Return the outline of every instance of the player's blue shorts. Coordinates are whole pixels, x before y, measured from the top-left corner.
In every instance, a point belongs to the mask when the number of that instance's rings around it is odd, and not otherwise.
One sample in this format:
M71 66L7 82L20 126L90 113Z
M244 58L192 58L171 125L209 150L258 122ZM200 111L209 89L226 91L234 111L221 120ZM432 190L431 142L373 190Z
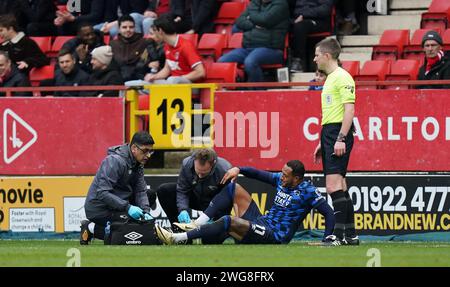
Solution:
M247 233L244 237L239 243L244 244L280 244L280 242L275 239L273 230L271 228L266 222L265 218L260 212L257 206L253 200L245 213L241 218L250 222L250 227Z

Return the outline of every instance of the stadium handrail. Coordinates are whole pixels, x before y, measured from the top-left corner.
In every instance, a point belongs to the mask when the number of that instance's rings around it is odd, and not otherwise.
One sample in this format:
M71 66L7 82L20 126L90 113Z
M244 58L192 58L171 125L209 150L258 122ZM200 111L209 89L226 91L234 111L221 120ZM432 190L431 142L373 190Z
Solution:
M115 90L119 91L137 88L121 85L115 85L111 86L71 86L49 87L0 87L0 93L5 93L6 97L12 97L11 92L37 92L74 91L111 91ZM317 82L257 82L253 83L247 82L245 83L217 83L218 89L220 90L230 88L243 88L264 87L268 88L299 87L318 86L323 85L323 83ZM407 85L411 86L420 85L450 85L450 80L400 80L398 81L356 81L356 86L384 86Z
M219 89L227 88L250 87L260 87L277 88L281 87L310 86L321 86L325 83L321 82L291 82L287 83L273 82L262 82L258 83L217 83ZM450 85L450 80L400 80L396 81L355 81L356 86L375 86L373 85L382 86L386 86L407 85L411 86L418 85Z
M52 86L53 87L19 87L0 87L0 93L6 93L6 97L12 97L11 92L42 92L47 91L45 92L68 91L117 91L126 90L130 88L130 87L122 85L109 85L107 86L60 86L56 87Z

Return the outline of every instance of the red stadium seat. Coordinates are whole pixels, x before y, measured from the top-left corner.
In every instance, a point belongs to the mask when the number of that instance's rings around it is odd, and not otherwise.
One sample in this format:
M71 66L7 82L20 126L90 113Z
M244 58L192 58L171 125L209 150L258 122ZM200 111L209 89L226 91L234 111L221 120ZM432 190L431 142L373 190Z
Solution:
M197 47L198 43L198 34L179 34L179 36L186 40L187 40L191 41L194 45L194 47Z
M229 35L227 47L222 50L222 54L228 53L230 51L237 48L241 48L242 47L243 33L235 33L230 36Z
M421 28L425 29L439 29L443 31L449 26L448 24L450 17L450 1L446 0L433 0L429 7L428 11L422 14L421 19Z
M32 68L29 75L31 86L36 87L40 85L40 81L47 79L53 79L54 77L54 72L55 66L53 65L48 65L38 68ZM40 92L33 92L33 96L40 96Z
M450 51L450 27L449 29L445 30L442 36L443 43L444 47L443 46L444 51Z
M231 33L232 27L236 20L241 14L245 10L246 4L243 2L223 2L214 21L215 25L215 32L219 34L225 34L230 35Z
M216 34L206 33L202 35L197 47L198 52L204 59L211 58L216 60L220 57L222 53L222 49L224 49L227 45L227 35L223 34Z
M52 79L54 76L54 70L55 66L53 65L47 65L45 66L31 69L29 77L31 82L32 86L39 86L39 82L42 80L47 79Z
M47 54L51 49L51 36L46 36L44 37L30 37L30 39L34 40L42 51L43 52Z
M354 77L355 81L381 81L385 80L385 76L389 73L390 67L390 61L378 60L372 60L370 61L366 61L361 69L359 74ZM356 88L360 90L363 89L376 89L377 87L376 85L370 86L360 86L356 85Z
M138 102L138 109L141 110L148 110L149 108L149 95L145 94L141 94L143 95L139 95ZM139 122L143 130L148 130L149 126L149 117L150 116L146 115L142 117L140 117Z
M225 0L221 0L219 1L223 1L227 2L225 1L232 2L239 2L244 3L245 7L246 6L250 3L251 0L229 0L231 1Z
M212 63L206 66L206 78L204 82L211 83L232 83L236 82L237 72L237 64L235 63Z
M51 48L47 54L50 57L56 57L58 53L61 49L64 44L68 41L76 37L74 36L58 36L56 37L55 37L54 41L51 47Z
M415 60L409 60L401 59L391 63L391 69L390 73L386 77L386 81L412 80L416 80L419 68L419 61ZM386 86L386 89L393 89L397 90L402 89L408 89L411 87L407 85L393 85L391 86Z
M420 64L423 64L424 60L424 54L422 44L422 39L426 32L430 31L430 29L419 29L414 32L409 45L405 46L403 52L402 58L405 59L415 60L419 61Z
M380 60L384 59L395 60L401 57L403 51L403 47L409 44L409 30L385 30L381 36L379 44L373 47L372 58L374 60Z
M234 24L235 21L241 14L245 9L245 4L242 2L224 2L221 6L216 17L214 21L215 24Z
M208 63L205 63L206 76L202 83L232 83L236 82L237 74L237 63L217 63L212 62ZM210 107L211 102L210 91L209 89L200 89L198 93L192 95L193 99L200 102L202 108L206 109Z
M360 68L360 62L358 61L342 61L342 68L346 70L352 77L354 77L359 74Z
M215 33L219 34L223 34L230 35L232 34L232 29L233 25L231 24L216 24L215 27Z

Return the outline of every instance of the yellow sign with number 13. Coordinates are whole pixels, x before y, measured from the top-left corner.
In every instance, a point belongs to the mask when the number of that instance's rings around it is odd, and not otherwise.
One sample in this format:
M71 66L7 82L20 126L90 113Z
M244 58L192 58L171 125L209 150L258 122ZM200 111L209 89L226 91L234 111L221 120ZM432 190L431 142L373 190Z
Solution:
M150 131L156 142L154 146L155 149L180 148L190 148L191 144L191 116L192 112L191 85L177 84L175 85L152 85L150 99Z

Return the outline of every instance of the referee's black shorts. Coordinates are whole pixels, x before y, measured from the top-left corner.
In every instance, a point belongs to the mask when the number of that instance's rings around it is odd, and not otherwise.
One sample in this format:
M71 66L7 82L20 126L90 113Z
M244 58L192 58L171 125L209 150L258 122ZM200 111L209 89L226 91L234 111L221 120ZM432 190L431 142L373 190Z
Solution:
M321 136L321 142L322 160L324 175L333 174L341 174L344 178L346 174L351 151L353 146L354 140L353 134L351 129L347 135L345 143L346 145L346 151L344 155L339 157L334 155L334 146L341 127L341 123L334 123L330 124L327 124L322 127Z

